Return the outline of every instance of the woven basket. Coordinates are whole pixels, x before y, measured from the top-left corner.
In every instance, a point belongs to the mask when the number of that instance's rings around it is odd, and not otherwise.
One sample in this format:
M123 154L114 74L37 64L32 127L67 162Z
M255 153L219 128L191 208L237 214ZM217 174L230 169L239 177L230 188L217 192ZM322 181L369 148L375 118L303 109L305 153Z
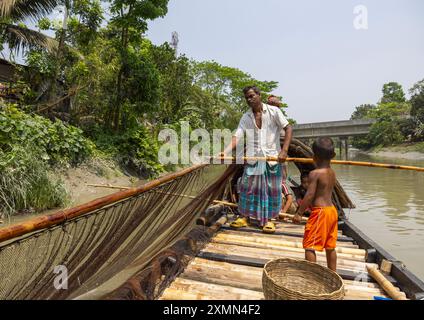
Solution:
M344 296L344 288L342 278L335 272L320 265L303 260L285 258L269 261L264 268L262 280L264 296L268 300L342 300Z

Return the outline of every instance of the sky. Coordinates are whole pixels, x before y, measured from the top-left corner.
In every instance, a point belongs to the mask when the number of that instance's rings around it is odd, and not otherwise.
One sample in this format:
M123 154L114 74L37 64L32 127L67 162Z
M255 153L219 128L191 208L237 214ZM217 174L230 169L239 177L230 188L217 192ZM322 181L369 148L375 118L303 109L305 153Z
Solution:
M172 31L177 31L179 35L179 53L199 61L214 60L224 65L241 69L259 80L278 81L280 86L273 93L283 97L288 106L287 115L300 123L344 120L349 119L356 106L367 103L376 103L380 100L383 83L394 81L399 82L407 93L414 83L424 79L424 0L295 0L170 0L167 15L149 23L148 38L156 44L171 40ZM354 22L362 28L367 21L367 29L356 29ZM354 12L356 6L362 6L358 11Z

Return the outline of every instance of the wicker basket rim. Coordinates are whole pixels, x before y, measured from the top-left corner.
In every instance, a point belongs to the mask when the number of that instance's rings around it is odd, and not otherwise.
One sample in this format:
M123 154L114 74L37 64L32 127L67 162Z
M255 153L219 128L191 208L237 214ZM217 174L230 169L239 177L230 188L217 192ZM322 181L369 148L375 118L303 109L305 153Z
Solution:
M341 287L337 290L330 293L322 294L316 294L304 293L297 291L284 287L284 289L295 294L305 297L305 298L310 297L318 297L322 298L335 296L340 294L340 293L344 292L344 283L342 279L339 274L330 269L324 267L318 264L310 262L306 260L301 259L285 258L280 258L278 259L274 259L267 262L264 267L263 272L269 281L274 285L278 287L282 287L280 284L276 283L274 279L269 275L266 268L269 264L279 262L277 261L298 262L311 265L316 268L317 267L325 271L325 272L329 272L336 276L341 283Z

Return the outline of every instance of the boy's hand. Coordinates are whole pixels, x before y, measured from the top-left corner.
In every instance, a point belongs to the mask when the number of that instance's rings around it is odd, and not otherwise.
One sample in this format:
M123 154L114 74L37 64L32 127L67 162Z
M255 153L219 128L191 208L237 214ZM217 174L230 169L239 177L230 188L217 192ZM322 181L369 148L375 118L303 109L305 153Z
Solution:
M302 220L302 217L298 214L296 213L293 218L293 223L298 224L300 224Z

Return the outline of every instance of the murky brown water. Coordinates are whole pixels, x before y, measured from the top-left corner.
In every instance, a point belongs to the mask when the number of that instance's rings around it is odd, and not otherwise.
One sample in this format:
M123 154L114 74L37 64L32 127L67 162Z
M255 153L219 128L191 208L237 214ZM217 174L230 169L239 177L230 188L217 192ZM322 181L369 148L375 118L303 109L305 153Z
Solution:
M339 181L357 208L345 211L350 220L366 234L394 256L405 264L409 270L424 280L424 172L348 166L335 165L334 167ZM367 161L424 167L424 160L417 161L371 157L363 154L352 154L349 160L360 161ZM297 169L292 169L291 172L295 177Z

